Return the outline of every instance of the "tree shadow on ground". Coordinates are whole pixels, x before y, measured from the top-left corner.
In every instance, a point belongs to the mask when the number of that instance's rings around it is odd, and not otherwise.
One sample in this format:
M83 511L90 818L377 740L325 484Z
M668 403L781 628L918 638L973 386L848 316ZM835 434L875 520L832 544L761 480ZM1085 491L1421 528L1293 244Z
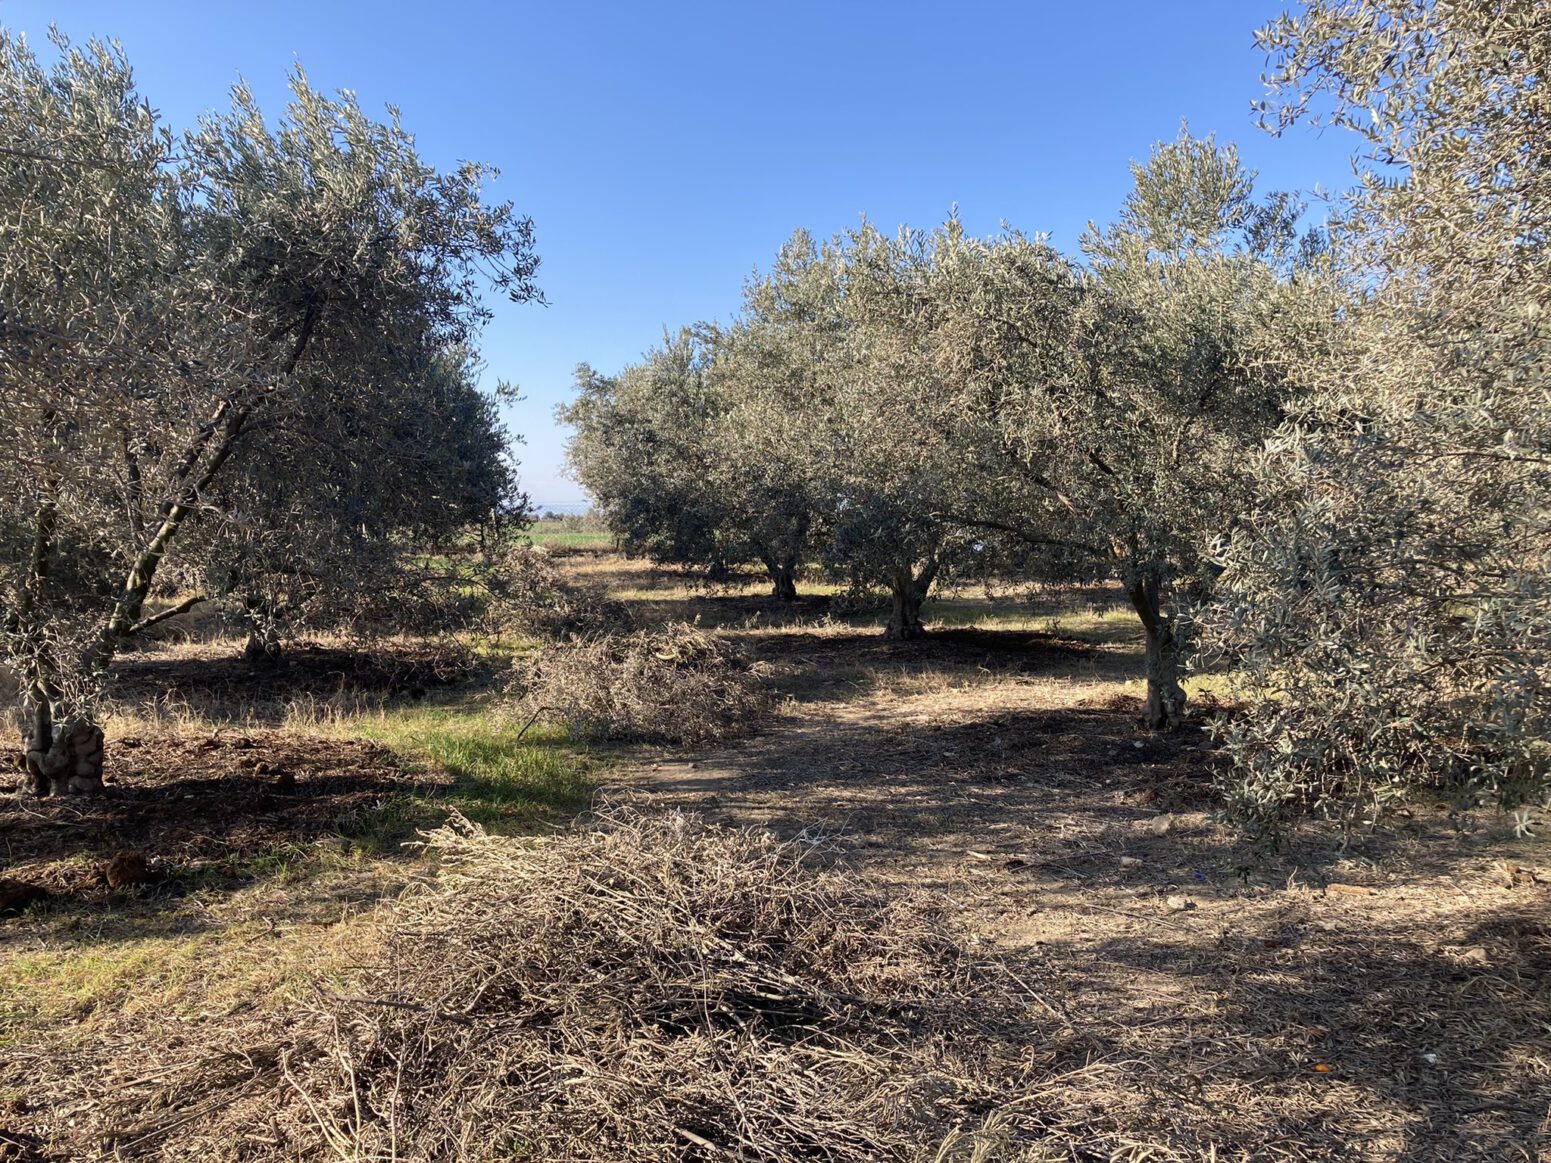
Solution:
M580 788L571 765L561 765L568 779L524 778L502 765L512 759L509 740L460 740L459 759L433 767L411 762L373 741L255 729L167 739L126 738L114 741L114 760L103 795L36 798L0 795L0 835L6 840L0 878L35 891L10 903L12 913L39 900L51 911L111 911L130 901L170 903L191 894L228 893L265 879L298 877L328 857L357 851L397 859L418 830L441 823L454 807L494 827L571 814L580 806ZM529 753L560 745L538 740L523 747Z
M1037 964L1060 979L1057 996L1088 1038L1088 1064L1068 1085L1054 1085L1047 1098L1081 1115L1095 1139L1150 1144L1165 1157L1209 1157L1375 1158L1437 1161L1534 1159L1551 1149L1551 1020L1551 939L1542 896L1475 912L1331 919L1329 900L1308 894L1285 905L1275 926L1245 931L1178 914L1173 928L1043 944Z
M1076 637L1034 631L961 628L937 631L924 638L902 642L890 642L875 630L779 628L773 627L742 631L738 636L756 658L770 666L766 682L777 694L800 702L850 700L880 679L896 680L903 676L923 680L994 676L1051 677L1081 671L1095 679L1129 672L1131 659Z
M1097 647L1082 638L1039 631L956 627L936 631L917 639L890 641L874 630L852 630L752 629L741 636L763 657L777 658L789 656L810 657L817 660L843 656L851 662L895 663L904 662L918 665L961 666L995 664L1004 669L1045 669L1099 654Z
M0 798L0 834L5 835L5 876L40 887L55 897L106 904L125 891L177 893L190 884L211 885L223 879L240 881L323 837L351 832L351 826L398 797L434 795L451 787L451 778L407 771L386 748L363 741L263 731L155 741L134 737L114 741L115 761L103 795L38 800L12 795ZM147 867L112 870L112 860L123 852L141 859Z
M381 706L418 701L472 677L478 665L466 654L439 644L390 644L367 650L304 643L294 646L272 663L256 664L242 657L230 641L204 645L198 649L127 655L114 664L107 693L110 707L122 708L131 714L237 722L259 726L281 726L291 716L329 707Z
M985 829L1080 805L1090 833L1101 834L1167 813L1202 812L1213 803L1211 787L1217 759L1198 719L1173 735L1139 731L1140 701L1122 694L1096 698L1089 705L1021 706L956 690L916 697L917 713L902 713L888 693L858 693L854 685L839 697L845 706L786 718L752 739L707 757L662 764L651 784L656 793L713 800L720 805L763 806L760 821L790 832L824 821L871 844L931 846L946 838L977 835ZM1039 673L1051 660L1035 651L1032 664L1013 660L1004 674Z

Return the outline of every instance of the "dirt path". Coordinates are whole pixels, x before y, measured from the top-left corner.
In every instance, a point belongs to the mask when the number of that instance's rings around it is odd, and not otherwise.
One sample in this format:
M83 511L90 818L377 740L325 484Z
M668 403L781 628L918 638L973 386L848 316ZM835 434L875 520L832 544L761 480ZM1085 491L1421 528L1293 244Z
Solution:
M1049 1088L1024 1099L1042 1104L1083 1157L1102 1159L1551 1159L1551 852L1494 820L1467 834L1432 816L1344 853L1331 838L1303 837L1275 858L1253 851L1207 816L1214 753L1198 730L1167 739L1136 732L1134 706L1105 675L1058 644L1023 643L1013 652L960 638L898 654L859 636L782 646L777 683L791 698L755 738L695 757L667 757L624 773L625 794L732 822L828 837L852 860L904 890L947 894L974 932L1026 958L1031 981L1066 1033L1030 1053L1048 1064Z

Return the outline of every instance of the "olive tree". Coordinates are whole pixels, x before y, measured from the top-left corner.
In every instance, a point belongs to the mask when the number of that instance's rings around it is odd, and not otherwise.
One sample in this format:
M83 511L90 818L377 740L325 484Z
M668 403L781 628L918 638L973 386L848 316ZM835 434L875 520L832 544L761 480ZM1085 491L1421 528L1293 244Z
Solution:
M1050 580L1117 578L1138 616L1146 644L1146 724L1158 729L1178 726L1187 702L1181 681L1188 649L1188 608L1212 580L1207 552L1251 496L1250 459L1300 390L1285 335L1300 331L1312 343L1328 310L1309 265L1315 246L1296 234L1296 204L1281 195L1259 200L1234 148L1182 135L1133 168L1134 186L1115 225L1086 234L1087 267L1079 266L1041 241L1010 232L989 241L964 240L937 260L950 303L939 364L954 369L949 382L963 423L960 521L1010 538L1025 547L1026 568Z
M1310 117L1357 133L1363 179L1337 223L1338 255L1355 299L1336 345L1309 369L1317 390L1278 432L1258 462L1259 507L1221 552L1222 579L1205 627L1212 641L1237 659L1258 694L1250 714L1228 724L1230 804L1244 821L1271 827L1290 813L1313 810L1360 822L1422 789L1468 803L1545 794L1551 730L1551 302L1551 173L1545 143L1551 140L1551 9L1535 2L1317 0L1267 27L1260 36L1271 57L1266 124L1277 132Z
M248 635L245 653L252 662L274 662L284 640L310 629L454 631L478 608L474 593L493 559L480 555L465 533L492 528L501 515L523 506L496 402L476 387L478 367L469 351L458 347L405 363L396 375L361 384L345 382L309 392L299 408L263 428L264 439L251 441L209 493L209 505L222 517L187 530L181 560L188 566L163 579L183 592L205 595Z
M880 585L891 594L887 636L906 640L924 633L920 610L934 583L961 560L974 538L949 517L958 488L955 404L936 354L943 317L934 254L946 238L963 233L955 221L933 234L904 229L890 236L868 224L819 245L801 231L784 247L769 273L749 287L745 315L779 338L791 376L783 404L792 452L824 519L820 553L831 570L862 585Z
M718 331L715 356L708 370L722 405L713 420L710 440L717 452L707 484L723 500L725 520L736 529L746 551L764 567L772 585L772 596L783 602L797 599L797 577L816 543L821 543L828 520L828 501L811 472L800 431L805 421L804 410L811 397L806 367L793 361L782 330L745 321Z
M1190 629L1184 610L1201 599L1212 580L1207 551L1248 505L1252 455L1304 390L1299 371L1304 353L1326 341L1334 305L1321 286L1319 234L1298 236L1296 222L1301 207L1287 195L1254 196L1253 175L1241 165L1235 147L1182 135L1154 148L1146 164L1133 166L1134 187L1113 227L1089 230L1083 244L1092 269L1093 307L1085 343L1087 383L1073 408L1054 402L1066 428L1060 476L1069 482L1069 495L1081 495L1099 534L1111 545L1114 571L1142 625L1146 645L1147 697L1144 721L1154 728L1176 727L1184 712L1183 672Z
M708 372L719 336L715 327L684 328L615 376L603 376L584 364L577 372L577 398L557 411L560 419L574 429L566 450L569 472L589 491L607 523L626 549L664 563L703 566L715 577L749 556L746 533L737 519L738 501L727 489L726 454L716 440L727 404Z
M579 371L577 398L559 409L559 418L574 429L568 448L569 471L586 487L625 548L665 563L700 566L716 576L734 564L755 560L767 571L776 600L796 599L796 581L822 510L792 428L801 422L805 391L778 329L741 323L727 328L704 324L682 330L616 376L602 376L585 366Z
M188 577L201 546L213 552L233 544L209 529L248 514L221 491L257 449L287 442L293 468L311 473L308 441L342 441L365 457L383 427L408 423L421 395L386 393L386 384L427 386L434 378L415 373L466 341L483 317L479 289L491 281L518 300L535 296L531 225L506 205L486 205L480 191L488 171L470 164L443 174L422 163L396 117L373 122L348 95L329 98L295 75L292 101L278 122L267 122L248 91L236 88L230 110L175 135L136 92L128 64L114 45L56 43L58 60L46 67L21 38L0 32L0 406L10 446L0 462L0 620L6 659L21 681L28 722L24 747L29 787L36 792L88 789L100 782L103 743L93 706L112 658L131 639L203 595L149 613L154 589L178 571ZM353 409L357 423L320 428L315 420Z

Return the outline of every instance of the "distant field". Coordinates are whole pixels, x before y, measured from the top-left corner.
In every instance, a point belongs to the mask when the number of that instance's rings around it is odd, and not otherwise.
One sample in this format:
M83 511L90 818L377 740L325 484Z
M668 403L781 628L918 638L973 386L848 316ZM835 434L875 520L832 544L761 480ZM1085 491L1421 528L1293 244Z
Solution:
M580 549L609 549L613 543L612 535L603 530L579 530L562 528L547 522L538 522L525 531L525 536L529 537L535 545L557 548Z

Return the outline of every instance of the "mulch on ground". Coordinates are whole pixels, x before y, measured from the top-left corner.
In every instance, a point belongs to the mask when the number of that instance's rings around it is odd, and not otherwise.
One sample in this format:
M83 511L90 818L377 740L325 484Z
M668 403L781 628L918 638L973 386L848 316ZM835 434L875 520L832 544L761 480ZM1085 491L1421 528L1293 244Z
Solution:
M288 647L274 663L255 665L223 642L202 650L126 655L113 668L110 697L127 702L143 699L202 704L238 703L245 707L305 698L328 698L346 692L357 695L417 699L431 691L469 677L472 661L468 655L439 643L376 645L370 650L305 642Z
M145 887L171 889L190 875L241 875L244 863L282 848L350 829L352 822L391 798L447 782L447 778L403 770L388 750L370 742L266 731L164 740L129 738L110 742L106 791L101 796L36 799L14 795L14 785L0 784L0 834L6 838L0 877L40 888L52 895L95 896L134 886L133 856L145 861ZM111 868L120 855L131 857L130 867Z

